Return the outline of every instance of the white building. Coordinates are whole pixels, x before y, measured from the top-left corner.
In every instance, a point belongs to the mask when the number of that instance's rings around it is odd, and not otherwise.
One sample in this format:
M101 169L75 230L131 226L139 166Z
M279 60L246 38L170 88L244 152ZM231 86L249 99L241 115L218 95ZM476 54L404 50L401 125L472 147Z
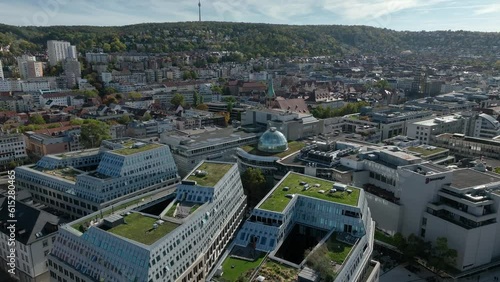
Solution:
M170 189L178 180L177 170L168 146L152 143L144 143L130 138L103 141L100 149L72 152L56 155L45 156L34 165L16 167L16 187L30 191L36 201L75 218L89 214L130 197L154 190L163 189Z
M293 245L294 239L288 236L296 236L295 242L303 240L311 241L315 239L315 243L304 248L314 248L331 241L341 242L352 247L349 257L335 262L336 282L360 281L367 271L372 271L369 266L373 249L375 225L362 189L291 172L289 172L266 196L255 208L236 236L235 244L242 247L252 246L256 250L264 252L270 252L269 258L274 259L278 258L279 262L298 269L308 259L305 257L297 260L296 256L287 257L285 249L305 247ZM379 281L377 274L367 281Z
M74 45L70 45L68 48L67 56L66 59L68 59L77 60L78 56L76 46Z
M9 256L12 248L15 249L16 260L15 265L15 276L19 281L36 282L50 281L48 269L48 255L53 245L60 221L58 217L44 211L28 205L20 201L15 201L15 217L17 220L15 234L15 246L10 245L11 234L5 223L0 226L0 255L2 259L0 268L6 271L11 267L7 266L10 261ZM7 198L0 198L0 222L8 223L9 207Z
M466 129L468 120L459 115L451 115L449 116L443 116L424 120L420 121L414 122L408 125L407 132L407 136L413 138L420 140L424 144L429 144L432 135L434 136L445 133L464 133Z
M486 138L493 138L500 135L500 122L493 117L489 115L482 113L484 114L480 114L474 118L474 123L472 124L473 128L471 128L471 136L475 137Z
M5 165L12 161L18 161L23 159L27 157L26 148L26 144L24 138L22 134L0 134L0 165Z
M50 40L47 43L49 62L50 65L53 66L67 58L68 58L69 49L72 49L69 42L63 41Z
M242 219L246 204L246 200L236 164L204 162L188 175L178 187L175 199L165 197L142 203L139 207L132 205L122 212L100 219L100 213L96 213L72 223L61 227L49 258L49 266L51 273L51 281L74 281L78 282L103 281L117 282L128 281L146 282L205 281L206 276L224 251ZM148 214L143 208L159 202L166 201L162 212L158 215ZM125 225L131 232L121 232ZM88 225L89 220L91 225L87 228L78 226Z

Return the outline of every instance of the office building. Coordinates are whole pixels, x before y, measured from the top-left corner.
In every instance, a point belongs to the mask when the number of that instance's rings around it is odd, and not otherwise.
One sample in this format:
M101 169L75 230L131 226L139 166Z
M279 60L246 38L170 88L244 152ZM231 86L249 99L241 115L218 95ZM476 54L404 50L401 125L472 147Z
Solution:
M487 114L482 113L477 115L472 118L472 122L470 130L469 135L473 137L484 138L493 138L500 135L500 122L492 116ZM452 133L459 133L457 132L449 132Z
M408 137L418 139L423 144L429 144L432 136L439 135L445 133L464 133L467 129L468 119L459 115L453 115L449 116L443 116L424 120L420 121L414 122L408 125L407 134Z
M61 227L49 258L51 281L74 281L78 282L99 281L121 282L126 281L148 282L205 281L207 275L224 251L226 246L231 240L244 214L246 200L236 164L212 162L203 162L196 167L178 186L175 198L171 195L152 200L159 209L154 215L146 208L151 204L146 201L138 204L132 204L122 210L110 215L93 214L67 225ZM103 214L108 214L109 210L104 210Z
M358 188L296 173L289 172L266 196L255 208L236 236L235 245L240 248L246 248L265 253L269 252L268 258L297 269L310 258L304 255L306 249L317 249L323 244L326 251L324 259L330 261L332 265L331 270L335 276L335 281L361 281L366 272L371 272L370 264L373 248L375 224L371 217L364 191ZM350 250L348 256L332 260L328 253L334 251L333 246L341 246ZM378 281L378 273L372 279L367 281Z
M29 131L25 132L26 150L31 154L41 157L46 155L63 154L69 152L81 151L84 148L80 142L80 126L64 126L66 127L52 129L40 130L36 132Z
M454 155L458 158L477 158L484 157L494 159L500 159L500 139L498 138L493 139L489 138L468 137L463 134L457 134L445 133L432 138L431 145L449 149L450 153Z
M50 66L54 66L65 59L68 58L68 53L74 51L69 51L70 47L70 43L65 41L48 40L47 45L49 61Z
M166 132L160 135L160 142L169 145L181 176L185 176L190 171L200 162L204 160L233 161L237 148L242 146L257 143L259 136L255 133L249 133L231 128L202 127L197 129L172 132Z
M12 162L16 162L27 158L26 145L23 135L19 133L15 134L8 134L0 133L0 165L4 165Z
M15 218L17 221L15 224L15 246L10 245L11 229L8 229L9 224L10 204L6 197L0 196L0 228L0 248L1 264L0 268L6 271L11 268L7 265L10 261L9 256L12 248L14 248L16 257L15 268L15 278L20 281L33 282L39 282L50 281L47 259L55 240L55 236L61 222L59 218L56 216L20 201L19 198L15 203Z
M34 165L16 167L16 182L18 188L27 190L32 193L35 200L45 205L75 218L79 218L132 196L159 189L170 189L178 180L177 169L168 146L152 143L145 143L127 138L128 139L107 140L102 142L100 149L85 150L45 156Z

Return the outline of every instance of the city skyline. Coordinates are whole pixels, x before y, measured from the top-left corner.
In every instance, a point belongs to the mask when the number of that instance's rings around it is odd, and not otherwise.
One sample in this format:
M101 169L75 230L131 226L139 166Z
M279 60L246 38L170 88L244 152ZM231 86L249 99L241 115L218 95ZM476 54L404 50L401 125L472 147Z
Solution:
M244 0L231 1L227 0L217 0L213 1L202 1L202 17L204 21L246 22L300 25L328 25L332 24L351 25L365 25L388 29L417 31L424 30L463 30L497 32L500 20L497 16L500 11L500 4L492 0L477 1L429 0L418 1L414 0L403 1L391 0L358 0L347 2L336 0L323 0L310 3L297 0L282 1ZM138 2L111 1L101 2L94 0L79 2L68 0L22 0L17 2L0 3L0 16L2 23L21 26L32 25L39 26L62 25L92 25L107 26L126 25L150 22L198 21L198 1L194 0L181 2L169 0L149 0Z

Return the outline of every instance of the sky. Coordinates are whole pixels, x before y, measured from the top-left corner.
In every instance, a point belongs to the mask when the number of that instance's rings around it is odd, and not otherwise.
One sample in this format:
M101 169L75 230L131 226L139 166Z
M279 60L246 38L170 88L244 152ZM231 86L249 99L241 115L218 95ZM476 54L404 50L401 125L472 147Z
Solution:
M207 21L251 22L300 25L313 24L367 25L382 28L417 31L424 30L463 30L500 32L500 1L495 0L351 0L202 0L202 20ZM14 0L0 0L0 23L23 26L30 25L42 26L57 25L90 25L109 26L124 25L148 22L198 21L198 0Z

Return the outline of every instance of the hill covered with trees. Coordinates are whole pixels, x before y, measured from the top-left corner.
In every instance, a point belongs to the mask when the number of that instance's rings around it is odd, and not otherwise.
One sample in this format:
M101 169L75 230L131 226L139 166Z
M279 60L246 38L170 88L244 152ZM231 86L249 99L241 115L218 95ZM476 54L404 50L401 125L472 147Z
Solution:
M500 33L468 32L469 31L402 32L365 26L352 26L330 25L306 26L216 22L184 22L182 23L149 23L117 27L76 26L20 27L0 24L0 47L10 46L10 53L15 56L25 52L40 52L45 50L47 40L65 40L77 45L79 51L93 51L101 48L106 52L134 51L155 53L204 50L209 51L239 51L248 57L262 56L269 57L315 56L326 55L345 55L354 53L371 54L396 54L405 50L416 52L432 52L450 55L459 54L469 54L493 57L500 49Z

